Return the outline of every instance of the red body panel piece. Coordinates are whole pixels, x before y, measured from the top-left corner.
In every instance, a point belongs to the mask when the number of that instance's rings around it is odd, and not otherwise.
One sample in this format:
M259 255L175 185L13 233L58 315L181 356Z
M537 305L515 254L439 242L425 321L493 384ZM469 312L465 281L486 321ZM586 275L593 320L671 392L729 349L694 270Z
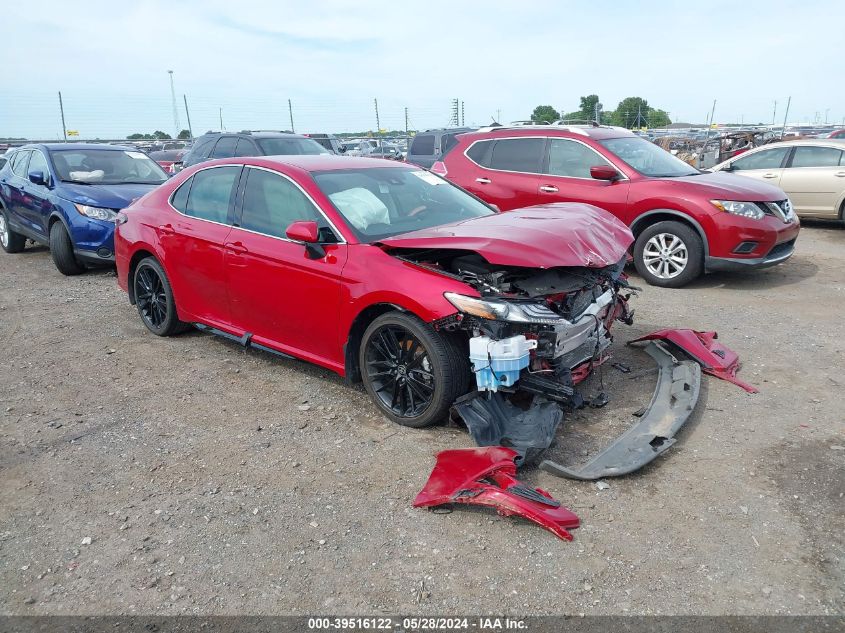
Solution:
M634 342L659 339L669 341L687 353L700 364L705 373L732 383L739 386L749 393L759 393L757 388L737 378L736 373L742 367L737 353L716 341L719 335L715 332L705 332L688 329L666 329L657 331L630 342Z
M435 466L430 475L429 480L413 502L413 507L430 507L453 503L460 503L493 507L502 516L518 515L536 523L561 538L570 541L574 539L568 530L579 527L580 521L575 514L563 507L546 492L540 489L528 487L515 478L516 466L514 462L517 452L507 447L494 446L481 448L449 450L438 453Z
M432 249L437 248L458 249L476 252L495 265L547 268L562 266L583 267L603 267L615 264L625 255L634 238L627 226L606 212L590 205L558 203L541 205L513 211L507 214L496 214L395 236L381 241L385 246L394 247Z

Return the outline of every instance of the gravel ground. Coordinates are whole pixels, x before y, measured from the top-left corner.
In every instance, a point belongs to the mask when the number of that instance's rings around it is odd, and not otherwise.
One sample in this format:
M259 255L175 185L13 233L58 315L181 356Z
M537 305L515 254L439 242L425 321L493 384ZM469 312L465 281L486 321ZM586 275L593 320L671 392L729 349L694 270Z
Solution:
M545 489L579 514L583 523L570 544L525 521L465 508L444 515L411 508L411 501L428 477L436 450L473 446L463 429L406 430L381 418L364 393L322 369L257 353L197 332L163 340L148 334L108 270L65 279L55 270L46 250L34 247L19 255L0 254L0 338L3 347L0 380L0 602L4 614L302 614L306 613L713 614L842 614L845 601L845 469L845 414L838 402L845 384L845 229L820 225L805 227L791 262L756 274L709 276L683 291L648 288L634 302L637 321L631 329L618 323L616 351L635 371L628 376L608 367L603 376L612 401L605 409L581 411L566 421L554 456L575 460L632 422L631 413L647 402L655 378L646 355L621 343L661 326L713 329L746 360L741 376L762 389L753 396L728 383L705 377L698 408L671 451L635 475L609 481L609 490L528 469L522 478Z

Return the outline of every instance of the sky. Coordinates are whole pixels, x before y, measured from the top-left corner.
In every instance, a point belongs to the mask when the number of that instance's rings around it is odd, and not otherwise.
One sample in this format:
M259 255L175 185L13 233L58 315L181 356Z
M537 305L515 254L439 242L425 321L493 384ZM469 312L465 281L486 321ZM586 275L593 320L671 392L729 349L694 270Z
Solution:
M0 90L0 137L57 138L63 131L57 93L62 92L67 128L78 131L81 138L122 138L133 132L173 131L187 127L185 99L194 133L225 129L291 129L302 133L377 130L375 102L377 98L380 128L405 129L405 107L411 130L448 125L452 98L461 99L466 125L527 119L536 105L545 104L569 111L577 110L581 95L597 94L608 111L626 96L642 96L653 106L668 111L673 121L705 122L716 99L714 122L783 123L787 98L791 96L790 123L845 122L845 3L841 0L754 0L573 2L418 0L368 1L136 0L125 2L43 0L36 5L3 0L2 83ZM174 121L169 70L173 70L178 122Z

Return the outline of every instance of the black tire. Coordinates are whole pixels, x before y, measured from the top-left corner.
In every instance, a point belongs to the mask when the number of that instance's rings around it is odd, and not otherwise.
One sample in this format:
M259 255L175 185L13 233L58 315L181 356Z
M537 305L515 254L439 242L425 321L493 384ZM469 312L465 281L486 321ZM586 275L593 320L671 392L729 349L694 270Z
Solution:
M636 239L634 250L634 263L637 271L649 284L660 287L675 288L683 287L701 275L704 267L704 250L702 240L696 231L688 225L675 221L662 221L645 228Z
M165 271L154 257L147 257L139 262L134 271L132 278L133 290L137 309L143 323L155 335L164 337L174 335L188 329L190 325L179 320L174 296Z
M63 274L67 276L71 276L80 274L84 272L85 268L76 258L74 254L73 244L67 231L64 226L60 221L56 221L50 228L49 235L49 245L52 259L57 269Z
M378 408L392 421L405 426L417 428L429 426L444 419L452 403L468 390L470 371L467 351L462 349L456 338L438 332L416 317L400 312L389 312L376 318L364 332L359 350L359 362L364 386ZM390 357L395 361L392 367ZM401 339L403 332L408 335Z
M0 208L0 244L6 253L18 253L24 250L26 242L26 237L11 230L5 209Z

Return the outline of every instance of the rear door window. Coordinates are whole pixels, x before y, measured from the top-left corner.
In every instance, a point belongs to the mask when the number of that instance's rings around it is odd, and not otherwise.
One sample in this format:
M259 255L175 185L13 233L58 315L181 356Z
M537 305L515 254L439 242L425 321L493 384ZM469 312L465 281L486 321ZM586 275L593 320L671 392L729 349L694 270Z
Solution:
M242 168L238 165L206 169L198 172L194 175L184 212L186 215L223 224L229 224L229 210L239 176Z
M234 156L234 153L237 142L237 137L222 137L217 143L211 155L211 158L228 158Z
M434 155L434 151L435 139L434 135L426 134L428 135L418 135L415 137L410 149L409 154L419 156L421 155L426 156Z
M791 167L795 168L806 167L835 167L843 164L842 159L843 151L835 148L816 146L797 146L792 159Z
M545 144L545 138L516 138L512 139L501 139L496 141L493 147L490 162L490 168L500 170L527 173L541 173L541 168Z
M480 141L473 144L466 152L467 156L475 163L483 167L488 167L489 165L491 151L494 141Z
M236 146L234 150L233 156L258 156L260 153L254 143L248 139L240 138L237 142Z
M191 152L192 156L197 159L203 159L208 157L218 137L212 137L199 140Z
M773 169L781 168L784 159L790 148L786 147L779 147L760 151L750 155L742 156L730 164L734 170Z
M546 172L551 175L576 178L591 178L590 167L597 165L608 165L609 163L596 152L581 143L566 139L554 138L549 140L549 147L548 152L549 158Z
M22 178L26 178L26 169L31 151L17 151L13 157L11 166L13 173Z

